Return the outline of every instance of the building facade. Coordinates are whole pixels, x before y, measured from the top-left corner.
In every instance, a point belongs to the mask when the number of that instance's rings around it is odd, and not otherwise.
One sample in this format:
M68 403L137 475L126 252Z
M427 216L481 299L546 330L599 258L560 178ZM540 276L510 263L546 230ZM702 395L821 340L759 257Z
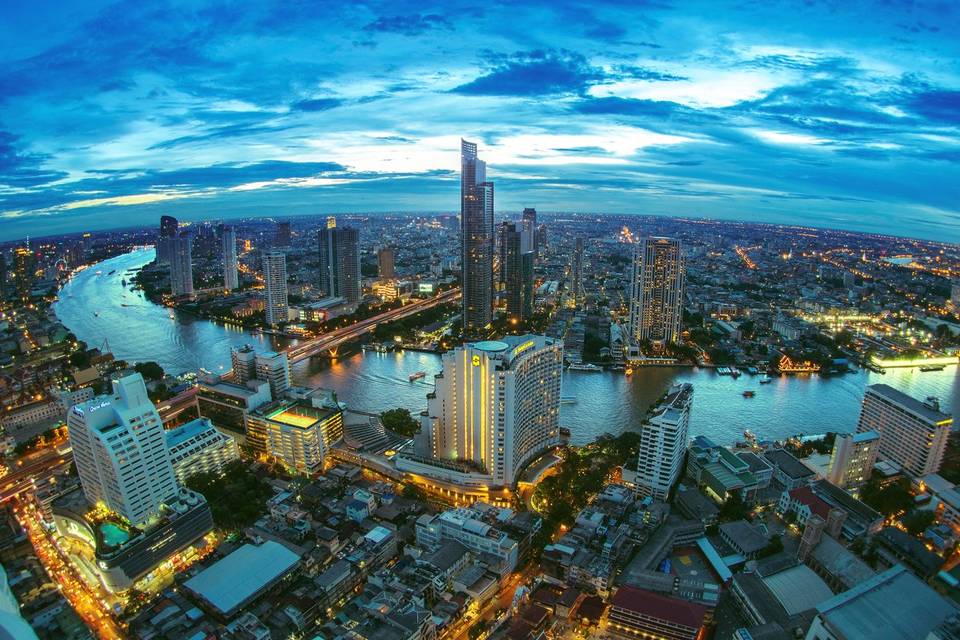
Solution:
M377 256L378 258L378 274L381 279L393 279L395 276L395 253L393 247L383 247L378 250Z
M305 473L313 473L321 470L332 445L343 437L343 419L341 411L318 406L306 399L283 399L260 408L247 416L247 444L257 453L276 458L292 469Z
M288 359L286 352L263 352L254 355L255 378L269 383L271 395L274 400L279 399L290 387L290 376Z
M867 387L864 397L857 429L858 433L873 431L879 433L879 456L897 464L912 476L922 476L937 472L941 465L953 421L952 417L940 411L939 403L934 397L922 402L885 384L875 384Z
M502 239L503 245L501 269L504 275L503 281L508 317L527 321L533 314L534 278L534 254L530 240L531 233L515 222L504 222L502 226Z
M443 354L443 372L435 377L435 391L428 395L428 408L425 420L429 431L432 454L435 458L469 463L478 472L488 475L492 485L512 485L523 466L536 455L559 443L559 409L563 354L562 341L541 336L506 336L502 341L486 341L469 344Z
M636 246L634 252L630 308L630 327L632 340L639 345L649 341L655 347L660 348L679 339L681 330L685 268L681 242L675 239L659 237L645 237Z
M688 383L673 385L666 398L656 408L653 415L646 424L642 425L640 435L641 440L637 466L636 485L639 494L661 500L666 500L671 488L676 482L683 466L684 457L686 453L690 412L693 395L693 386Z
M217 430L208 418L199 418L165 432L166 443L177 480L183 485L189 477L199 473L212 473L218 475L222 473L227 464L239 458L239 451L235 440Z
M486 180L486 163L477 157L477 144L461 140L461 249L463 324L465 336L476 336L493 322L493 306L494 204L494 184Z
M179 224L177 219L171 216L161 216L158 237L156 245L156 263L170 264L171 246L170 241L177 236L178 232Z
M361 279L359 241L359 231L351 227L337 227L335 218L328 218L327 226L319 231L318 238L320 269L320 288L326 297L341 297L351 304L360 301L361 291L360 283Z
M289 314L288 300L286 256L282 251L267 251L263 257L263 272L266 294L265 306L266 322L272 326L287 322Z
M583 265L584 243L582 237L576 237L571 268L571 285L574 302L578 305L582 303L583 299Z
M113 393L74 406L68 414L68 431L75 461L85 496L91 505L102 504L138 527L160 511L161 505L177 496L179 489L165 441L163 424L154 405L148 396L141 374L133 374L113 381Z
M192 266L192 249L193 237L189 231L183 231L168 240L171 291L173 296L177 297L186 296L192 296L194 292Z
M837 434L831 456L827 480L840 488L848 490L852 495L857 496L861 487L869 480L878 455L880 439L879 433L875 431L866 431L853 434Z
M231 291L238 288L239 284L237 258L236 235L234 228L231 226L225 226L222 230L222 255L224 282L224 288Z

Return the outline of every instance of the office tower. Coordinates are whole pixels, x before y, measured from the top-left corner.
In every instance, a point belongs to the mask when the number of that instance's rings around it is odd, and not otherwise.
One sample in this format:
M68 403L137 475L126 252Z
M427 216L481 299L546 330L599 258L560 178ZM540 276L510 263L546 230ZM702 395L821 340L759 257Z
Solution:
M279 222L277 225L275 235L274 246L278 248L291 247L291 229L290 222Z
M382 279L393 279L395 276L395 255L393 247L383 247L377 252L379 277Z
M173 296L177 297L184 296L192 296L194 292L192 266L192 234L186 229L167 241L170 251L169 259L171 290Z
M204 223L195 226L193 233L193 255L204 260L213 259L217 257L220 245L217 236L215 227L208 223Z
M274 457L292 469L305 473L312 473L321 470L332 445L343 437L343 419L341 410L321 406L315 401L288 398L254 411L247 416L247 444L257 453Z
M36 270L36 262L34 254L29 248L23 247L19 247L14 250L14 280L17 293L21 299L26 300L30 297L31 292L34 283Z
M514 482L516 474L526 462L545 450L559 443L559 409L563 354L562 341L542 336L507 336L500 341L485 341L467 344L444 354L442 358L443 372L435 377L435 392L428 396L427 422L429 426L432 455L440 459L465 461L488 476L493 486L506 486Z
M337 227L334 217L327 219L327 226L319 231L318 236L320 267L320 288L327 297L341 297L351 303L359 302L361 293L360 282L360 273L359 233L357 229L350 227Z
M525 320L531 317L533 310L533 276L534 254L529 241L529 231L512 222L506 222L502 224L503 244L501 271L504 275L503 279L507 305L507 312L510 318Z
M160 220L159 234L156 245L156 263L169 264L170 262L172 250L171 241L177 237L179 224L177 219L171 216L163 215Z
M271 327L288 321L288 308L286 256L282 251L272 250L265 253L263 257L263 271L266 293L265 307L266 321Z
M582 237L576 237L571 270L572 290L574 300L576 304L582 304L583 298L583 260L584 246Z
M162 421L148 394L142 376L136 373L112 381L112 395L98 397L73 407L67 417L68 432L76 466L87 501L92 505L101 504L124 517L135 526L141 526L160 512L161 505L176 498L179 489L166 445Z
M837 434L834 442L827 479L831 483L849 492L856 497L859 493L859 489L869 480L876 461L880 442L880 434L875 431L865 431L860 433L850 434Z
M931 396L923 403L885 384L875 384L867 387L857 428L858 433L876 431L880 435L879 456L897 464L915 478L937 472L940 467L953 421L952 417L940 411L939 401Z
M676 342L680 336L683 306L685 267L680 240L658 237L645 237L637 244L634 251L633 270L631 286L630 321L631 338L637 346L648 341L656 348L660 349L668 343Z
M523 209L521 220L522 228L527 234L527 240L529 245L525 250L534 252L535 257L539 255L538 250L537 234L538 230L536 208L527 208Z
M230 226L224 226L222 230L222 255L224 279L224 288L231 291L238 288L238 272L236 242L236 234L234 228Z
M648 422L641 426L639 452L636 479L637 491L642 495L666 501L671 488L676 482L682 468L687 446L689 419L693 396L693 386L687 383L673 385L664 401L658 404Z
M494 191L493 182L486 182L486 164L477 158L477 144L461 140L461 251L463 327L466 335L476 335L491 324L493 315Z
M237 383L242 384L257 377L256 368L256 353L251 345L247 344L239 347L235 347L231 348L231 362L234 379Z
M536 238L537 248L537 255L539 256L543 255L545 251L548 247L547 228L545 224L542 223L538 225Z
M290 388L290 377L288 359L285 352L264 352L255 355L255 373L258 380L269 382L272 399L277 399Z

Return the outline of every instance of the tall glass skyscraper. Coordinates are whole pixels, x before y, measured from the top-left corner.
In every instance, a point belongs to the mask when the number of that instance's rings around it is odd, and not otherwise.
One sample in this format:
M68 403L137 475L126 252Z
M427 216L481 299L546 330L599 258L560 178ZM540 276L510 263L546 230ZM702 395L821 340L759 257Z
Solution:
M192 296L194 292L192 266L192 254L193 236L189 231L185 230L166 241L170 251L169 258L171 291L174 296Z
M318 238L320 269L320 287L326 296L342 297L348 302L359 302L361 294L360 279L361 281L359 246L359 231L351 227L337 227L335 218L329 216L326 227L319 231Z
M476 335L492 323L493 302L494 212L494 184L486 181L486 163L477 158L477 144L461 140L461 245L463 325L465 335Z
M678 340L681 330L685 268L681 242L676 239L660 237L645 237L635 247L631 288L630 323L631 338L637 346L649 341L654 348L659 349Z
M222 253L224 280L224 288L232 291L238 287L238 274L236 244L236 234L234 228L230 226L225 226L222 230Z
M288 302L286 256L282 251L270 250L263 255L263 271L266 293L265 310L267 323L272 326L287 322L289 313Z
M583 261L584 245L582 237L576 237L571 270L572 291L575 303L579 305L583 299Z
M533 310L533 285L534 253L530 239L531 233L526 226L520 226L514 222L504 222L502 228L502 239L503 245L501 271L502 270L508 315L519 320L529 319Z
M169 264L171 255L171 240L177 237L178 231L178 220L171 216L161 215L159 233L156 245L156 260L158 263Z

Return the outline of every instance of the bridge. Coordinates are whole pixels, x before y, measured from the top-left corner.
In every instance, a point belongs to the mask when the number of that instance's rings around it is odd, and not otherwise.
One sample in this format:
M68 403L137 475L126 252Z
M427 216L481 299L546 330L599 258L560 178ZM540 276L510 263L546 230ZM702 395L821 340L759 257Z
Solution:
M345 327L334 330L321 336L301 343L291 347L287 350L288 359L291 364L327 351L335 352L340 345L356 339L373 330L380 324L390 322L408 317L443 304L451 303L460 298L461 292L459 288L454 288L428 299L415 301L399 308L387 311Z

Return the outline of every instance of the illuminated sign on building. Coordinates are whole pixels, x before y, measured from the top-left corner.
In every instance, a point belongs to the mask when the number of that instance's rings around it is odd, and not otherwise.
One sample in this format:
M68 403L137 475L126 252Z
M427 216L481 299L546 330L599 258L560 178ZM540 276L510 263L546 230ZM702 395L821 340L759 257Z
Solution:
M479 366L480 364L480 357L477 355L473 355L472 360L473 367L474 366Z
M531 340L521 344L516 347L513 351L513 356L516 356L525 351L535 346L535 342Z

